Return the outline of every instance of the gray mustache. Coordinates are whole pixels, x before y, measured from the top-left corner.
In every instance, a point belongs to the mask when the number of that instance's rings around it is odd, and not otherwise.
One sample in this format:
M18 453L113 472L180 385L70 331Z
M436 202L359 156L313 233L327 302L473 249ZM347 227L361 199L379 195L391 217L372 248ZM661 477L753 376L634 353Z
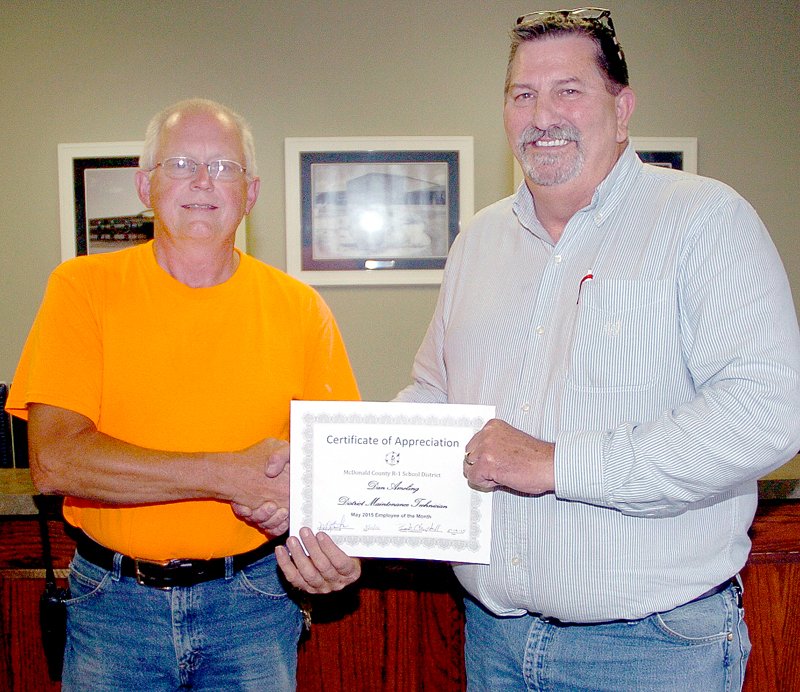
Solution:
M534 127L528 127L522 134L520 138L520 142L523 146L529 144L534 143L542 138L553 139L562 139L579 142L581 139L580 133L576 128L569 126L554 126L545 130Z

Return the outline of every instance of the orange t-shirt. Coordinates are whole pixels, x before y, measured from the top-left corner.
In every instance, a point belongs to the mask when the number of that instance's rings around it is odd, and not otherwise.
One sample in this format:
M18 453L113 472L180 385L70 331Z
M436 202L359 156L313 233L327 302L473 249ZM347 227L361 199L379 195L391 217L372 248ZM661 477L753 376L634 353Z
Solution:
M14 416L27 417L28 403L43 403L72 410L90 418L101 432L139 446L167 451L210 452L240 450L268 436L288 440L290 400L354 400L359 395L339 330L329 309L314 289L243 253L236 273L225 283L209 288L191 288L174 279L157 265L151 242L118 252L80 257L63 263L52 272L44 299L24 349L6 407ZM264 542L264 535L236 518L227 502L194 500L119 507L67 497L64 516L102 544L128 555L151 559L216 557L247 551Z

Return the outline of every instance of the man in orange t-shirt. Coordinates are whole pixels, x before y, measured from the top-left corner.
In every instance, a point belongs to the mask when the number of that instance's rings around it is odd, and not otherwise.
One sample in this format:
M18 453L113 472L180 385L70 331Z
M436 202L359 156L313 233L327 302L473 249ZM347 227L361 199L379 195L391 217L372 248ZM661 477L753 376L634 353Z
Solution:
M235 228L254 205L259 191L251 134L241 117L217 103L197 99L172 105L150 122L136 180L140 199L154 211L154 241L121 251L75 258L54 270L16 373L6 409L29 420L31 476L40 492L65 495L64 516L75 529L77 549L71 568L63 689L293 689L302 616L279 579L278 564L290 583L313 594L339 590L359 577L360 564L337 548L328 536L303 529L300 537L281 538L288 528L288 470L289 402L293 399L356 400L358 392L341 337L330 310L314 290L234 248Z

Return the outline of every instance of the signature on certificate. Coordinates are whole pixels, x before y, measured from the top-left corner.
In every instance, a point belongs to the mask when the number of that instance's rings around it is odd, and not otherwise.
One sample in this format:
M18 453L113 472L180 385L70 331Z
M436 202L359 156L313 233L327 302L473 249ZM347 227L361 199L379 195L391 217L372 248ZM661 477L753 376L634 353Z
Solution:
M352 528L347 524L344 515L341 519L332 521L322 522L318 525L317 531L342 531L351 530Z
M399 532L422 533L442 533L441 525L433 522L428 523L404 523L399 525L398 530Z

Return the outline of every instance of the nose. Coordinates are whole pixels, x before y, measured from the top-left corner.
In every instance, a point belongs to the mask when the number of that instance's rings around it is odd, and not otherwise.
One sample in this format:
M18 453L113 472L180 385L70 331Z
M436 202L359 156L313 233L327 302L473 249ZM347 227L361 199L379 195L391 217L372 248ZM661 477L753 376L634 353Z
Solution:
M535 100L531 110L531 124L540 129L546 131L551 127L558 124L560 121L557 111L556 105L551 97L547 94L539 94Z
M214 186L214 182L209 173L208 166L203 163L198 163L192 181L192 187L200 189L212 189Z

